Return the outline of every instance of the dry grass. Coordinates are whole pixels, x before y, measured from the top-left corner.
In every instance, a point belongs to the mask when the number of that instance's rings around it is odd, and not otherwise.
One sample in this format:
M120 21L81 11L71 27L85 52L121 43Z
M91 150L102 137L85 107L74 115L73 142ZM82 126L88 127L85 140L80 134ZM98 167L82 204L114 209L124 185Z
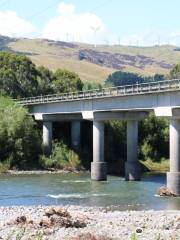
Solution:
M115 71L114 69L102 67L94 64L83 61L74 60L72 59L68 59L61 57L57 57L46 55L42 55L38 56L32 56L31 58L34 63L38 65L43 65L53 70L56 70L57 68L66 69L72 71L77 72L82 80L85 82L85 81L92 82L100 82L98 83L105 81L109 74L110 74Z
M98 82L103 82L109 74L117 70L110 68L106 67L102 67L98 65L88 62L83 61L79 61L77 57L79 49L90 48L96 51L100 51L104 52L124 54L135 56L136 55L143 55L149 57L158 62L162 62L163 61L170 64L175 64L180 62L180 51L174 51L175 47L171 46L141 47L119 46L107 46L103 45L95 47L92 45L78 43L76 48L66 48L55 45L48 45L47 42L40 39L33 40L29 39L21 39L16 42L12 42L7 45L13 49L13 50L26 53L35 54L35 55L30 56L33 62L38 65L43 65L55 71L57 68L61 68L76 72L78 73L83 81ZM152 75L156 73L163 74L167 74L170 70L162 68L158 65L154 63L154 64L148 66L143 69L128 65L125 66L124 71L128 71L138 73L144 75Z

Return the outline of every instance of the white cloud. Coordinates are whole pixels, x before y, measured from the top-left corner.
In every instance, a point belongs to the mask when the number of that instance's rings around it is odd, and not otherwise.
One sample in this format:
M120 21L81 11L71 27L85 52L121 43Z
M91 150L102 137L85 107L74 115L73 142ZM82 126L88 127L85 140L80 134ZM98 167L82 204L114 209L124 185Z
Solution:
M74 13L75 11L75 6L72 4L66 4L63 2L61 3L60 3L58 7L58 11L60 15L69 15Z
M56 40L67 41L76 41L90 43L102 43L106 40L107 30L102 20L96 15L92 13L77 13L76 10L75 6L72 4L67 4L63 2L59 4L58 9L58 16L55 17L49 20L49 21L44 28L42 33L42 37L44 38Z
M63 41L73 41L90 43L97 44L118 44L138 46L150 46L168 44L180 45L180 32L178 31L170 32L157 29L148 29L144 31L137 33L127 35L123 35L111 32L105 25L101 18L94 14L89 12L83 13L78 13L74 4L69 4L61 2L57 9L57 16L50 19L48 23L45 26L42 31L42 38Z
M35 33L35 27L29 22L19 17L16 12L12 11L3 11L5 12L0 11L0 33L1 35L5 35L11 37L26 37L30 36L34 31Z

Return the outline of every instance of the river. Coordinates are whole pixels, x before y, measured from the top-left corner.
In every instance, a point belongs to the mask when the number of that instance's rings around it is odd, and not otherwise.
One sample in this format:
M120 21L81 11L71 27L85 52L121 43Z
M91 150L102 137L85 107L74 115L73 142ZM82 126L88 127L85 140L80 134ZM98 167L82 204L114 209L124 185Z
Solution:
M136 182L126 182L123 178L108 176L108 182L91 182L89 174L45 174L43 175L18 175L16 176L0 175L0 206L27 205L37 205L41 204L46 205L53 205L57 204L66 205L97 206L108 207L112 209L123 210L145 210L152 209L156 210L167 209L180 209L180 198L163 198L155 196L159 187L165 184L166 179L165 175L147 175L143 176L142 181Z

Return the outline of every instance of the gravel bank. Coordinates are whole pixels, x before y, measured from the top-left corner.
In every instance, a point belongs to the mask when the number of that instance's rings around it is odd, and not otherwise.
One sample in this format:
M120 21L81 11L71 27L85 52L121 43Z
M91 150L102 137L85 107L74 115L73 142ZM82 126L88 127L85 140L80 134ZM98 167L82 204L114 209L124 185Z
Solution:
M7 172L2 175L10 175L38 175L53 174L60 174L75 173L79 174L80 173L89 173L89 171L81 170L83 171L73 170L51 170L53 171L47 170L28 170L30 171L26 170L27 171L20 170L16 171L18 170L8 170Z
M71 227L67 228L63 227L40 227L39 224L45 212L52 207L39 206L34 207L0 207L0 239L34 239L41 240L39 239L59 240L74 239L74 237L82 233L82 234L91 233L97 236L104 236L113 239L129 240L142 239L156 240L167 239L165 240L174 239L172 240L180 239L180 211L123 211L125 212L117 211L109 211L105 208L97 208L85 207L69 206L65 207L74 219L78 218L86 222L87 226L80 228ZM33 220L33 224L13 224L13 221L21 216L26 216L26 218ZM17 238L17 235L21 235L24 237ZM96 239L102 239L101 237ZM82 238L75 238L80 239Z

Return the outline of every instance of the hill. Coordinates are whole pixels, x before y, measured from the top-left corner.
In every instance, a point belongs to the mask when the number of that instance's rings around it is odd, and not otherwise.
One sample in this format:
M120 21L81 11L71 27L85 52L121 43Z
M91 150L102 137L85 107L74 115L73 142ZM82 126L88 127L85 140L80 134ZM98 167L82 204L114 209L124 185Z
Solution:
M79 43L70 43L58 41L54 41L45 39L24 39L11 38L3 36L0 36L0 51L11 51L29 56L36 65L43 65L53 70L60 68L67 69L78 73L83 81L100 82L104 81L110 73L118 70L134 72L144 75L152 75L156 73L160 73L164 74L168 73L172 66L180 61L180 49L175 46L165 45L161 46L147 47L120 46L116 45L112 46L103 45L99 45L96 47L92 45Z

